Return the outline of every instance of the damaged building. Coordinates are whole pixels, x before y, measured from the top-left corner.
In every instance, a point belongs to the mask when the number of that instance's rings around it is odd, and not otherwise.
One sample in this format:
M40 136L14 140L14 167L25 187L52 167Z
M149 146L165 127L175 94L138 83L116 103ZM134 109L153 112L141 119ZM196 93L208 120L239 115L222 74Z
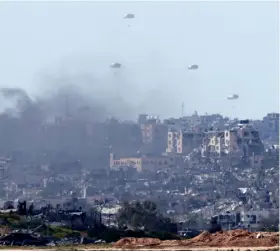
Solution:
M205 138L203 140L202 153L202 157L207 158L212 158L217 159L225 157L236 158L240 159L246 163L248 163L253 166L261 166L263 162L264 151L264 147L259 135L259 133L249 122L249 120L241 120L238 125L238 126L229 130L211 132L207 133Z

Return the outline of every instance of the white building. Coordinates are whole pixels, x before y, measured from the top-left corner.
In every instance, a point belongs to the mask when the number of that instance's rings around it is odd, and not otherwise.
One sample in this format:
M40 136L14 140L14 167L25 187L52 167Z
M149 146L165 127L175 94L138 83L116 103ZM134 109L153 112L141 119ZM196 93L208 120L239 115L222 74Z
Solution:
M250 229L248 230L255 231L259 231L262 226L263 221L268 218L274 215L274 214L278 214L278 210L247 210L243 209L239 210L230 212L225 212L215 216L212 217L217 220L217 221L221 226L223 230L229 230L237 226L241 228Z
M273 213L272 211L264 210L252 210L248 211L244 210L241 210L240 213L240 222L243 227L248 228L251 230L256 230L260 228L263 221L265 219L269 218L272 213Z

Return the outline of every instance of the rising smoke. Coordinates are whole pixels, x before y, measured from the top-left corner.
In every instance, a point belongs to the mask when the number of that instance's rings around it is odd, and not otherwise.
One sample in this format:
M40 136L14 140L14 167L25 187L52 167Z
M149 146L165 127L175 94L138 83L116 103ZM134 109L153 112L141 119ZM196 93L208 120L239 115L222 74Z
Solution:
M0 100L2 109L1 109L0 113L19 118L26 118L26 116L33 119L39 119L42 123L53 119L56 117L63 117L65 116L78 118L84 115L90 120L95 121L102 121L110 116L120 119L131 119L133 115L135 116L132 106L127 104L121 95L112 92L111 88L101 91L100 88L94 88L94 85L90 85L87 83L93 80L87 76L69 76L69 78L60 78L49 80L44 91L32 98L29 95L26 90L20 88L6 87L0 88Z

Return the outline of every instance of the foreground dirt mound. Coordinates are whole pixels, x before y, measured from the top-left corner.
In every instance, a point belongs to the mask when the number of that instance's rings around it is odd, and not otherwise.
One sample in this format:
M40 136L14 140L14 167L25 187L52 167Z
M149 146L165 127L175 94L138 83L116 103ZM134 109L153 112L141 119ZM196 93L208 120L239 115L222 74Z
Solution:
M204 246L211 247L265 247L278 246L279 234L271 234L267 233L265 235L258 233L251 233L245 230L232 230L230 231L223 231L212 234L205 232L202 233L198 236L192 239L182 241L183 246L198 247Z
M144 246L153 246L161 244L161 240L156 238L140 238L129 237L121 239L114 244L114 246L121 247L127 246L131 247Z
M204 230L201 234L193 238L192 237L192 241L199 242L203 242L210 241L211 237L211 234L209 232L205 231Z
M162 241L160 244L160 246L170 247L174 247L174 246L176 247L183 246L183 245L181 240L164 240L166 241Z
M232 230L230 231L223 231L212 234L206 231L203 232L199 235L191 239L185 240L174 240L160 241L159 239L149 238L124 238L115 243L115 246L120 247L132 247L147 246L174 247L200 247L271 247L279 245L279 233L261 233L257 232L251 233L245 230Z

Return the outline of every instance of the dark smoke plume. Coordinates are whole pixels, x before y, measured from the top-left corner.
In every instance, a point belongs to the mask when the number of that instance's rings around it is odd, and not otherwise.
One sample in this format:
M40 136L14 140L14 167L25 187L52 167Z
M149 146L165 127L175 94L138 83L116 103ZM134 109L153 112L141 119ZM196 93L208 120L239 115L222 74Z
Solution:
M103 121L110 116L120 119L129 119L137 114L133 114L133 110L130 105L128 105L120 95L110 93L110 89L109 87L105 93L95 88L80 84L81 79L74 76L70 83L67 81L62 81L57 85L49 84L52 87L45 92L32 98L28 94L26 91L20 88L13 88L5 87L0 89L1 103L5 103L1 112L13 116L19 117L23 119L26 118L39 120L43 123L52 120L57 117L67 117L85 119L97 122ZM84 84L89 79L83 79Z

